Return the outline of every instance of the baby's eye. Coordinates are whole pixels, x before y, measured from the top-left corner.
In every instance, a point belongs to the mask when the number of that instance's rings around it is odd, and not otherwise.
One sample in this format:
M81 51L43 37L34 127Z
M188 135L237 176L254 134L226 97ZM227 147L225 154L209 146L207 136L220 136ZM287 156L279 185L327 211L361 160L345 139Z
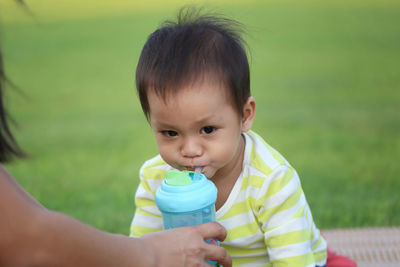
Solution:
M216 129L216 127L212 126L206 126L202 128L201 131L201 132L205 134L209 134L213 133Z
M178 135L179 134L175 131L171 130L164 130L166 131L161 131L161 133L165 136L170 137L174 137Z

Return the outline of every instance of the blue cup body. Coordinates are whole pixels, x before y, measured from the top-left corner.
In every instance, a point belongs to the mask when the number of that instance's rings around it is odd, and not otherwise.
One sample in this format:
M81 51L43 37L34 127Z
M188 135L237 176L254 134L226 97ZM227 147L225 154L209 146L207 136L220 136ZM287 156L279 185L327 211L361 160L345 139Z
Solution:
M212 221L215 221L215 204L217 196L217 189L214 184L202 174L195 178L194 177L194 172L189 172L187 171L183 173L188 175L188 179L191 179L192 183L184 185L169 185L167 179L164 179L161 186L157 191L155 197L155 201L163 216L164 223L168 223L163 228L167 229L184 226L195 225ZM177 215L177 219L173 217ZM183 226L183 221L186 223ZM164 216L167 220L165 222Z
M215 205L213 204L196 211L185 212L179 213L175 213L163 212L162 215L164 225L164 229L169 229L179 227L195 225L203 224L204 223L216 221L215 214Z
M193 184L181 185L171 185L167 183L167 179L164 179L161 186L157 191L155 197L156 203L162 214L163 222L165 230L179 227L196 225L216 221L215 208L215 204L217 196L217 189L214 184L202 174L199 176L194 177L194 172L187 172ZM219 266L218 262L206 261L213 266ZM208 240L207 243L219 244L219 242L215 240Z

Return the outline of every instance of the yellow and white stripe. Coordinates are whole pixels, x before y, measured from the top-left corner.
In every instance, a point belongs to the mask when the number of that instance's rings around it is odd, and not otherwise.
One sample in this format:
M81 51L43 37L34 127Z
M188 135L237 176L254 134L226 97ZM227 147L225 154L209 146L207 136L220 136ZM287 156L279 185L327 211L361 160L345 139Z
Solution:
M297 173L281 155L254 132L244 133L246 145L242 171L226 202L216 213L217 221L227 229L228 234L226 239L222 244L233 259L233 266L307 266L324 265L326 261L326 242L321 236L313 221L310 209L305 198ZM154 195L170 167L158 156L144 163L140 171L140 177L141 181L135 199L137 209L131 225L131 236L140 236L144 234L162 229L162 220L161 215L154 201Z

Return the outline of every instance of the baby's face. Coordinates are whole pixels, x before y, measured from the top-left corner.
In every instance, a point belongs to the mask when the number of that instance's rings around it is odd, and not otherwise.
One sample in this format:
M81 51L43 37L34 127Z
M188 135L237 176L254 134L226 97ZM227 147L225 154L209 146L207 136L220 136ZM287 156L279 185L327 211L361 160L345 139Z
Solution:
M217 83L209 83L205 82L195 84L181 90L176 94L168 96L166 102L149 89L148 98L150 109L150 123L155 135L160 155L171 166L180 170L192 170L200 166L202 171L207 177L212 179L220 175L224 175L237 164L242 164L240 153L243 153L244 141L241 135L243 128L242 118L229 99L226 89Z

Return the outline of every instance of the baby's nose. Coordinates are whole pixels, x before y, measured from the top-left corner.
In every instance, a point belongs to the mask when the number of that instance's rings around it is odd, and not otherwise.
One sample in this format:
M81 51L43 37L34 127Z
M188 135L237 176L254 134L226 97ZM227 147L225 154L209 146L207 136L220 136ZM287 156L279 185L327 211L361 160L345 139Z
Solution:
M194 138L185 138L181 148L181 154L185 157L196 157L201 156L202 152L202 148L200 143L199 142L199 141Z

